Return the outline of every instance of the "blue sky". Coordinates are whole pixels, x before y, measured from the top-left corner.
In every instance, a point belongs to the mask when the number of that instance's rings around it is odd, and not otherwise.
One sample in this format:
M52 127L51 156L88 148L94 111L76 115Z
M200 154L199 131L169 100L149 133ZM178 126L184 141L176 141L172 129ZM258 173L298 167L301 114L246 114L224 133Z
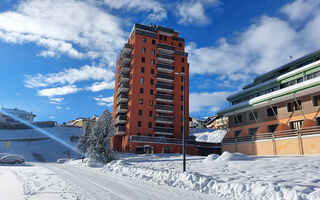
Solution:
M54 120L60 123L79 117L99 115L106 109L111 110L115 73L115 63L121 48L127 39L134 23L148 24L152 23L173 28L186 40L186 50L189 54L190 72L190 107L191 115L205 117L228 105L225 98L232 93L239 90L256 76L290 61L290 56L297 58L320 48L320 1L316 0L191 0L184 1L152 0L145 1L141 0L38 0L0 1L0 104L8 109L16 107L38 114L36 120Z

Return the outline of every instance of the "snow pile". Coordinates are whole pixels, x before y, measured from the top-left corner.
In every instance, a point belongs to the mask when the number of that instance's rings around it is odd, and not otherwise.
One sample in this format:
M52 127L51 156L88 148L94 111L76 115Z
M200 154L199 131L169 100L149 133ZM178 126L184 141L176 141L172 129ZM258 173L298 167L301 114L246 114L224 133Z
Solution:
M203 163L205 163L209 162L214 161L218 158L219 158L219 155L217 154L211 154L207 156L203 161Z
M216 161L222 162L227 161L243 161L250 160L248 156L244 154L240 153L231 153L227 151L223 152L221 156L216 159Z
M54 162L58 161L56 159L67 157L68 152L70 157L76 157L79 155L71 149L63 145L43 134L35 130L31 129L26 129L24 130L0 130L0 152L15 154L19 154L24 156L26 161ZM82 128L67 127L57 126L50 128L42 128L51 134L55 137L67 143L72 147L75 147L77 143L75 140L72 140L72 137L79 137L82 133ZM8 149L6 140L11 140L14 139L20 139L23 141L11 141ZM29 138L41 138L44 140L34 141L29 141Z
M182 173L181 167L182 159L181 155L123 155L122 159L111 163L105 166L103 170L107 173L138 178L145 180L149 180L161 185L165 185L199 191L203 193L216 194L225 199L293 199L319 199L320 187L320 179L315 177L320 177L319 167L320 161L320 157L288 157L248 157L243 154L225 153L216 159L217 155L212 155L207 157L207 162L203 162L205 157L197 156L187 156L187 173Z
M201 142L219 143L221 143L223 139L227 132L226 130L217 130L209 128L199 129L201 128L196 128L194 129L190 129L189 134L196 137L196 141Z

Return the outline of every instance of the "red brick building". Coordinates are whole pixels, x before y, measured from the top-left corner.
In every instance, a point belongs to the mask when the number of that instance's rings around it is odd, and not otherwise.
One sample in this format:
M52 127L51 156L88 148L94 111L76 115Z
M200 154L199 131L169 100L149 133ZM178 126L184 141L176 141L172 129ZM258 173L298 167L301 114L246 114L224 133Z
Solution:
M184 52L185 44L184 39L179 37L179 33L170 28L152 25L148 26L139 24L135 24L128 40L121 51L117 64L115 87L113 109L113 115L116 126L116 135L112 141L113 148L118 151L142 153L182 152L181 140L183 131L182 116L184 113L185 118L186 135L188 136L189 128L189 75L188 54ZM197 154L197 150L195 141L188 140L187 150L189 154ZM185 73L185 88L183 85L183 77L174 73ZM183 99L184 89L185 91L185 111L183 114Z

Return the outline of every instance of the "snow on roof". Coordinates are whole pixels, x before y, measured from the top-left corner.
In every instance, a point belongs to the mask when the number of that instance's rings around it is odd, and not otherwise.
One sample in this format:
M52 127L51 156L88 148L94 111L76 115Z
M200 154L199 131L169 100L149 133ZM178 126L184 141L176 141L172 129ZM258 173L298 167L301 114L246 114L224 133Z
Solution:
M192 116L190 116L190 118L195 119L195 120L204 122L206 119L194 117Z
M217 130L210 128L193 128L195 129L190 129L189 132L190 136L194 136L196 137L196 141L201 142L217 143L221 143L227 132L226 130Z
M2 110L8 113L15 114L21 114L30 115L37 116L31 112L30 113L26 111L15 108L16 109L2 108Z

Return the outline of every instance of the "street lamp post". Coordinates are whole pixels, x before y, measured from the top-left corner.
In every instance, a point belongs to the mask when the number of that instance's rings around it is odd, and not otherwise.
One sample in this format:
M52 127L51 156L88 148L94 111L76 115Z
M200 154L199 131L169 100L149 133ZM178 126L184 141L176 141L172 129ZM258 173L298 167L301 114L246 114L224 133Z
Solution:
M186 139L185 122L185 90L186 92L185 83L185 73L181 73L175 72L176 75L180 75L183 79L183 111L182 109L183 115L182 114L183 127L182 125L183 129L183 172L187 171L186 170Z

